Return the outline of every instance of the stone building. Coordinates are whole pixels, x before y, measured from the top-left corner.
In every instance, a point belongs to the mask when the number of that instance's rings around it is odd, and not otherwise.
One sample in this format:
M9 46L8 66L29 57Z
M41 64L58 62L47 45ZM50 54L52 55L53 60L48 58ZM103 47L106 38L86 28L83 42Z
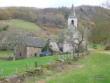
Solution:
M14 50L15 50L15 57L18 58L26 58L34 56L38 56L41 52L42 48L46 45L47 42L40 38L32 37L26 37L24 38L19 38L20 42L19 40L19 43L17 43Z
M73 5L72 4L71 12L68 18L68 27L66 31L66 34L64 34L65 36L65 38L63 42L63 52L71 52L75 49L77 45L75 44L79 43L78 39L79 41L81 39L81 35L78 29L78 20L75 13L75 9ZM74 47L73 45L74 42Z

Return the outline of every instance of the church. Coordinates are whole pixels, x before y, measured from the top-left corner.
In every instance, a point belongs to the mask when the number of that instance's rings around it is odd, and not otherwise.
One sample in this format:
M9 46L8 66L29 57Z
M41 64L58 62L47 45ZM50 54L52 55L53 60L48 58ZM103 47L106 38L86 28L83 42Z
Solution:
M73 53L73 49L75 53L76 49L80 50L78 48L79 40L81 40L81 35L78 29L78 19L77 19L74 6L72 5L71 13L70 14L68 18L67 25L68 23L68 28L66 29L66 33L63 35L65 36L63 42L62 42L60 47L60 44L53 40L52 39L44 40L40 38L32 37L28 37L17 39L20 40L21 43L17 45L16 44L15 50L15 54L16 58L24 58L34 56L39 56L40 54L45 52L46 54L47 52L47 50L44 50L42 49L46 47L51 48L52 53L50 54L57 53L61 53L59 52L68 53ZM84 41L79 45L84 45L82 44Z
M80 33L78 29L78 19L77 19L74 6L72 5L71 13L70 14L68 18L68 27L66 31L67 31L65 35L65 38L63 44L63 52L66 52L64 53L68 52L72 52L74 48L75 49L74 47L76 47L76 45L80 42L78 41L81 37ZM73 46L73 44L74 44L74 45Z

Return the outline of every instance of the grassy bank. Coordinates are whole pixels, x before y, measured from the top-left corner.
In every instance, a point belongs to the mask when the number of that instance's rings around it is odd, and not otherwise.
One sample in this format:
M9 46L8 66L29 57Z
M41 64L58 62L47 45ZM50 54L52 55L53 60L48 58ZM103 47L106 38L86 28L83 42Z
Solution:
M57 74L53 76L47 80L47 83L110 83L110 56L109 54L99 53L92 53L92 54L88 56L83 59L82 59L75 63L82 65L81 66L83 67L79 68L75 68L75 69L68 72L60 73L62 74Z
M8 57L6 58L11 57L13 56L13 52L11 51L0 51L0 58L5 57L3 58Z
M0 76L3 76L1 77L6 76L4 77L9 76L11 76L16 74L17 73L22 73L27 70L29 70L35 68L35 63L38 63L36 64L41 65L49 63L55 60L55 57L51 56L46 56L48 57L36 57L25 59L13 61L10 61L0 60Z

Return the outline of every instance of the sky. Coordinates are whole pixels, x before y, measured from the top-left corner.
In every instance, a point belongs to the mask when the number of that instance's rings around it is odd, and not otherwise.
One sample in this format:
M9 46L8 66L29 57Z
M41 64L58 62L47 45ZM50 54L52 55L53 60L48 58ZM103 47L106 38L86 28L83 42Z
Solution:
M87 5L100 5L105 1L107 0L0 0L0 7L7 7L12 6L16 6L20 7L18 6L31 7L43 8L54 7L60 7L64 6L67 7L71 7L72 4L76 5L74 6Z

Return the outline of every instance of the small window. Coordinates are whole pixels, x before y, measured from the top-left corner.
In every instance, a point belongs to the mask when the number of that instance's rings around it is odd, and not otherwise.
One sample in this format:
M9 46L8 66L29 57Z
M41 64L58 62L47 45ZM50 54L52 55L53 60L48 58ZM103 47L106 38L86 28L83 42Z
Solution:
M74 25L74 20L71 20L71 24Z
M34 56L37 56L37 53L35 53Z
M20 56L22 56L21 53L20 51Z

